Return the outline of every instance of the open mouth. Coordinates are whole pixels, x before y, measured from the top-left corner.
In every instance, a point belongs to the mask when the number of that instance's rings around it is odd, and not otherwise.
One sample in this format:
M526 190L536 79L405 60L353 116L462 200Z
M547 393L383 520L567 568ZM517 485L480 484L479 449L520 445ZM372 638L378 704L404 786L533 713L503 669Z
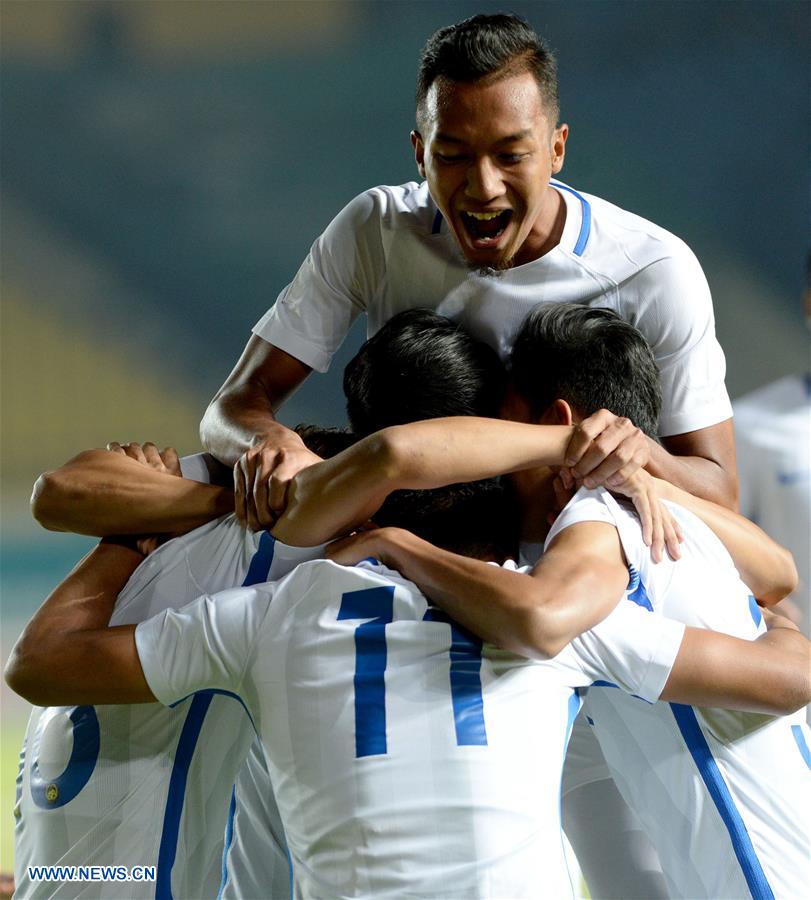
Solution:
M478 212L462 211L461 218L467 233L475 243L485 245L497 241L509 224L513 215L513 211L509 209L487 212Z

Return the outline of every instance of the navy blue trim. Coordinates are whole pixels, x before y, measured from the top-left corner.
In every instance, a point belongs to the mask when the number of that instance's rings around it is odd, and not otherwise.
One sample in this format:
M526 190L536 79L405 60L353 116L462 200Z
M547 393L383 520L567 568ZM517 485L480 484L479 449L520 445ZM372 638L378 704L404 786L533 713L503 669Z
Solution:
M755 851L749 834L709 747L693 708L686 705L671 703L670 706L677 724L704 783L725 825L731 840L733 850L741 868L753 900L774 900L774 895Z
M485 722L481 678L482 654L482 641L457 624L443 611L434 607L428 607L422 621L441 622L450 625L451 636L449 677L457 746L487 746L488 742Z
M294 900L294 886L293 867L292 858L289 846L286 848L287 856L290 888L289 895L290 900Z
M590 203L576 190L555 180L550 183L558 189L565 190L574 195L581 202L582 213L581 228L573 252L575 255L582 256L588 242L590 234L592 216Z
M224 846L222 860L221 881L217 896L217 900L221 900L228 878L227 858L233 841L234 825L234 818L236 809L235 786L234 784L230 803L224 838Z
M189 768L205 717L212 699L211 695L200 694L193 698L178 743L167 796L163 828L159 850L155 891L156 900L172 900L171 875L176 856L177 843Z
M809 769L811 769L811 751L805 739L802 726L798 725L792 725L791 728L794 739L805 762Z
M433 221L431 233L434 235L441 233L441 226L443 221L443 217L441 211L437 210L436 214Z
M589 725L593 726L594 725L594 721L590 716L586 716L586 721L587 721Z
M627 594L625 598L643 608L653 612L653 606L647 594L645 585L637 575L638 581L636 588L633 592Z
M267 582L275 551L275 540L269 532L262 532L257 550L250 563L248 571L241 585L246 586Z
M171 874L176 856L178 837L189 767L208 709L215 694L222 694L238 700L246 711L256 732L256 727L250 713L241 698L230 691L211 689L195 693L186 717L177 746L167 797L158 861L155 896L157 900L171 900ZM275 539L267 532L262 532L257 550L252 559L241 586L267 582L275 551ZM173 708L188 698L184 698L169 707Z
M605 687L614 689L623 690L616 684L605 680L599 679L590 684L591 687ZM635 694L628 694L632 697L653 706L653 702Z
M56 778L46 779L41 775L39 767L39 752L42 730L42 725L37 731L32 747L33 760L30 777L30 791L34 803L42 809L51 810L64 806L77 796L90 779L98 759L100 748L100 730L97 716L94 706L75 706L69 716L72 726L72 737L73 743L69 760L64 770Z
M806 397L811 398L811 372L807 372L804 376L804 382Z

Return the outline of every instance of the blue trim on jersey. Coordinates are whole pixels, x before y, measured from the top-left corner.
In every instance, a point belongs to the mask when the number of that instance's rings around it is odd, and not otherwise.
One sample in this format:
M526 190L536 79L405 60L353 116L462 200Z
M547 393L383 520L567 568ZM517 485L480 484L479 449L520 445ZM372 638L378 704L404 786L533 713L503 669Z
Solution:
M385 672L387 664L387 647L385 637L385 626L393 621L394 585L388 585L343 593L338 613L337 620L365 619L369 620L358 626L354 632L355 654L354 688L355 694L355 741L357 758L387 753L385 686Z
M293 866L291 853L288 846L286 849L288 865L289 879L290 886L289 895L289 900L294 900L294 889Z
M653 612L653 606L647 594L645 586L637 574L637 584L635 589L630 593L626 594L626 599L630 600L641 607Z
M174 763L170 779L158 858L155 894L156 900L172 900L171 875L177 852L177 843L184 801L188 772L204 720L212 699L211 695L201 695L194 696L184 724L176 749Z
M224 838L224 846L222 860L221 881L217 896L217 900L221 900L228 878L227 858L233 841L234 825L234 819L236 808L235 785L234 785L230 802Z
M740 865L753 900L774 900L774 895L755 851L749 834L709 747L693 708L683 704L669 703L676 722L707 789L725 825L731 840L734 853Z
M591 220L592 216L590 203L576 190L568 186L556 181L549 182L555 187L569 192L573 195L580 201L582 209L582 217L581 226L577 241L573 250L574 255L582 256L589 239L591 227Z
M590 684L591 687L605 687L614 689L623 690L616 684L605 680L599 679ZM653 701L649 701L636 694L628 694L632 697L653 706Z
M423 621L443 622L449 624L451 631L450 664L449 676L457 746L487 746L488 742L484 714L481 678L482 652L482 641L458 625L444 611L429 606L423 617Z
M158 860L155 895L156 900L171 900L171 873L175 861L180 824L184 802L188 771L205 718L214 695L221 694L237 699L243 706L256 731L256 727L250 714L241 698L229 691L210 689L194 694L177 746L167 796ZM267 532L262 532L257 550L252 559L241 586L248 586L267 581L275 550L275 539ZM188 698L184 698L169 707L173 708Z
M594 721L590 716L586 716L586 721L587 721L589 725L594 726Z
M72 724L72 733L73 743L69 760L64 770L55 778L43 779L39 767L39 748L41 737L41 727L37 731L32 747L33 760L30 776L30 790L33 801L40 809L51 810L64 806L77 796L90 779L98 759L100 748L100 730L96 712L93 706L86 705L74 707L69 717Z
M629 582L626 588L626 592L634 592L638 588L640 581L640 576L638 571L633 565L629 564L628 566L629 578Z
M259 545L255 554L251 561L248 571L241 585L246 586L267 582L275 551L275 539L268 531L261 534Z
M802 726L798 725L792 725L791 728L793 736L801 755L809 769L811 769L811 751L806 741Z
M441 227L443 220L442 212L438 209L434 218L431 231L432 235L441 234Z
M751 593L748 598L749 610L756 627L760 627L763 621L762 614L755 598Z

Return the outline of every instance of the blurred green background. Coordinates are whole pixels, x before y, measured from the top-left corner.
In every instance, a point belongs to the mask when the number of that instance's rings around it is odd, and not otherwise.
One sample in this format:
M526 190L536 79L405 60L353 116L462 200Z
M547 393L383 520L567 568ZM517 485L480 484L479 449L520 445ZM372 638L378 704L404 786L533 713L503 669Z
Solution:
M366 187L416 178L408 137L413 121L413 86L419 49L432 30L477 12L510 9L527 17L559 53L563 119L572 127L563 180L649 218L684 238L696 252L711 282L732 397L806 364L808 343L799 302L809 235L809 77L811 5L806 2L512 2L199 2L40 2L4 0L0 8L0 270L2 357L2 647L4 660L25 619L90 542L41 532L27 514L27 500L35 475L87 447L113 440L152 439L190 453L197 449L197 423L206 403L228 373L254 324L294 273L313 239L347 201ZM14 773L27 708L2 687L1 868L10 869ZM357 326L330 375L313 377L285 408L284 421L342 422L339 371L364 332Z

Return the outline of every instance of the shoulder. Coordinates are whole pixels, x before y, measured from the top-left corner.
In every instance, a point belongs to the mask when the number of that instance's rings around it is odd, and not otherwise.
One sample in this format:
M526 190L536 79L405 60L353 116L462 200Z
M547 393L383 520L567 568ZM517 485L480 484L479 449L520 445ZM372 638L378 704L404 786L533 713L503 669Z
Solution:
M577 190L578 197L588 205L590 213L590 230L589 239L582 260L622 286L631 278L637 285L655 284L660 286L669 282L706 284L703 273L694 253L683 240L657 224L599 197Z
M426 183L407 182L401 185L381 185L370 188L354 198L339 215L359 223L373 221L385 227L412 227L421 224L430 229L437 211L428 191Z
M584 522L601 522L611 525L615 525L614 517L606 502L607 492L601 488L590 490L586 488L580 488L557 517L545 541L544 550L548 549L557 536L562 532L573 525Z

